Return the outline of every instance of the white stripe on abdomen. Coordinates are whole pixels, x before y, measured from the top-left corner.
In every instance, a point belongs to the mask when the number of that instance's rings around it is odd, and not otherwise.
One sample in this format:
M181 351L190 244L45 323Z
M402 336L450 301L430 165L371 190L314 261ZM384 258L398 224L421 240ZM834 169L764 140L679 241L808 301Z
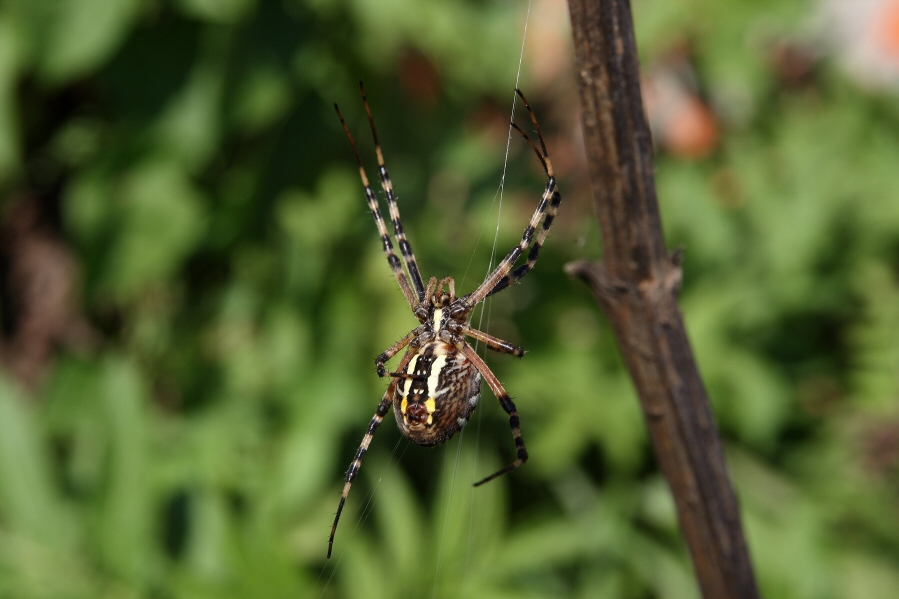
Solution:
M432 364L430 374L427 381L428 398L436 398L438 395L438 391L439 377L447 362L447 355L438 355Z

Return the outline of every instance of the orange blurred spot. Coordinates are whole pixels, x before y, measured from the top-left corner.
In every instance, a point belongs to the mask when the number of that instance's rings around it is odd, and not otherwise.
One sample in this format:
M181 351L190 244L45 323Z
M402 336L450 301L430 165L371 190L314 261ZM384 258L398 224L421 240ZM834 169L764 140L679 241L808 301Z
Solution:
M876 35L884 51L899 58L899 1L886 2L878 15L876 15L877 27Z
M720 135L720 129L714 114L708 106L696 97L692 96L679 103L677 110L672 113L665 132L663 142L666 148L673 154L682 158L697 159L707 156L717 147Z

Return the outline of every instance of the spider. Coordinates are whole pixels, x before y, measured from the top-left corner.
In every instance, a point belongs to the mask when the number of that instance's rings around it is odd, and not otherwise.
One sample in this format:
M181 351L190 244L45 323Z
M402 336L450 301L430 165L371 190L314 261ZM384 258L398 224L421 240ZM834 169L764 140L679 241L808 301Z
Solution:
M350 466L330 536L328 554L330 558L338 522L352 484L357 475L375 432L392 406L400 431L415 443L426 446L437 445L450 439L467 424L480 399L480 386L483 377L508 415L517 454L515 462L474 484L479 486L519 467L527 461L528 455L521 433L516 406L493 372L465 339L469 337L484 343L488 349L520 357L526 353L523 349L472 327L468 322L473 309L487 297L522 279L534 266L561 202L554 174L536 117L522 91L515 89L527 109L536 131L541 148L512 120L511 124L525 139L537 155L548 178L541 200L519 242L472 293L457 298L453 277L431 278L425 287L412 249L402 225L399 210L364 87L360 80L360 87L375 145L381 185L386 195L395 237L402 255L402 263L396 252L352 135L336 103L335 108L354 153L370 210L377 226L389 265L414 314L421 324L375 359L378 376L392 378ZM405 348L407 349L395 372L388 372L386 363ZM531 248L525 263L513 271L513 267L528 248Z

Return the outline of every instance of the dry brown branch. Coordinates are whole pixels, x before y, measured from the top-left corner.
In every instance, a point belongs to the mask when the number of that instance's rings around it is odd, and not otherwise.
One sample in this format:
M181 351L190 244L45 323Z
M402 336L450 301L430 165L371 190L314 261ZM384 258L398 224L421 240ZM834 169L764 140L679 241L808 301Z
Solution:
M667 252L655 190L652 141L643 110L636 47L629 0L569 0L577 63L585 141L595 205L603 235L604 255L602 263L579 262L570 264L567 271L587 282L610 320L638 392L659 465L672 490L683 534L688 544L704 598L751 599L759 596L739 515L738 504L729 479L722 446L705 389L691 349L677 301L681 278L680 255Z

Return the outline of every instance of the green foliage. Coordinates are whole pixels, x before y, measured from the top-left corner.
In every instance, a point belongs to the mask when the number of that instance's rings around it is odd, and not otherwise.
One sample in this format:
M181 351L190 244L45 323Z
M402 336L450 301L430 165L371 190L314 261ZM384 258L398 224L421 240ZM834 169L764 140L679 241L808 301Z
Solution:
M570 62L551 85L532 80L527 59L522 80L544 124L565 201L537 268L521 285L496 296L473 322L530 350L522 361L489 355L488 360L516 400L532 459L523 469L472 491L471 483L511 459L513 448L505 416L488 393L462 438L428 451L401 439L390 419L379 431L344 513L331 563L325 563L326 543L344 472L386 385L374 373L373 358L416 324L387 268L332 101L340 102L371 171L373 154L355 81L365 79L408 232L425 275L453 276L464 293L485 276L495 235L499 254L516 242L543 184L527 144L513 138L502 206L495 200L507 146L504 128L517 68L525 6L496 1L234 0L8 1L0 5L0 186L12 205L20 191L38 196L78 260L89 341L61 349L35 391L25 391L8 373L0 382L0 597L698 597L668 489L655 466L639 407L611 331L584 288L561 273L567 260L601 256L585 176L577 163ZM899 123L893 99L863 94L824 60L809 88L785 89L777 81L764 44L801 28L807 2L634 1L642 58L650 64L687 38L702 86L720 106L724 132L716 154L695 163L660 153L657 183L669 244L687 248L682 303L694 347L725 438L762 590L769 598L899 597L899 478L899 252ZM4 321L14 320L16 307L3 296Z

